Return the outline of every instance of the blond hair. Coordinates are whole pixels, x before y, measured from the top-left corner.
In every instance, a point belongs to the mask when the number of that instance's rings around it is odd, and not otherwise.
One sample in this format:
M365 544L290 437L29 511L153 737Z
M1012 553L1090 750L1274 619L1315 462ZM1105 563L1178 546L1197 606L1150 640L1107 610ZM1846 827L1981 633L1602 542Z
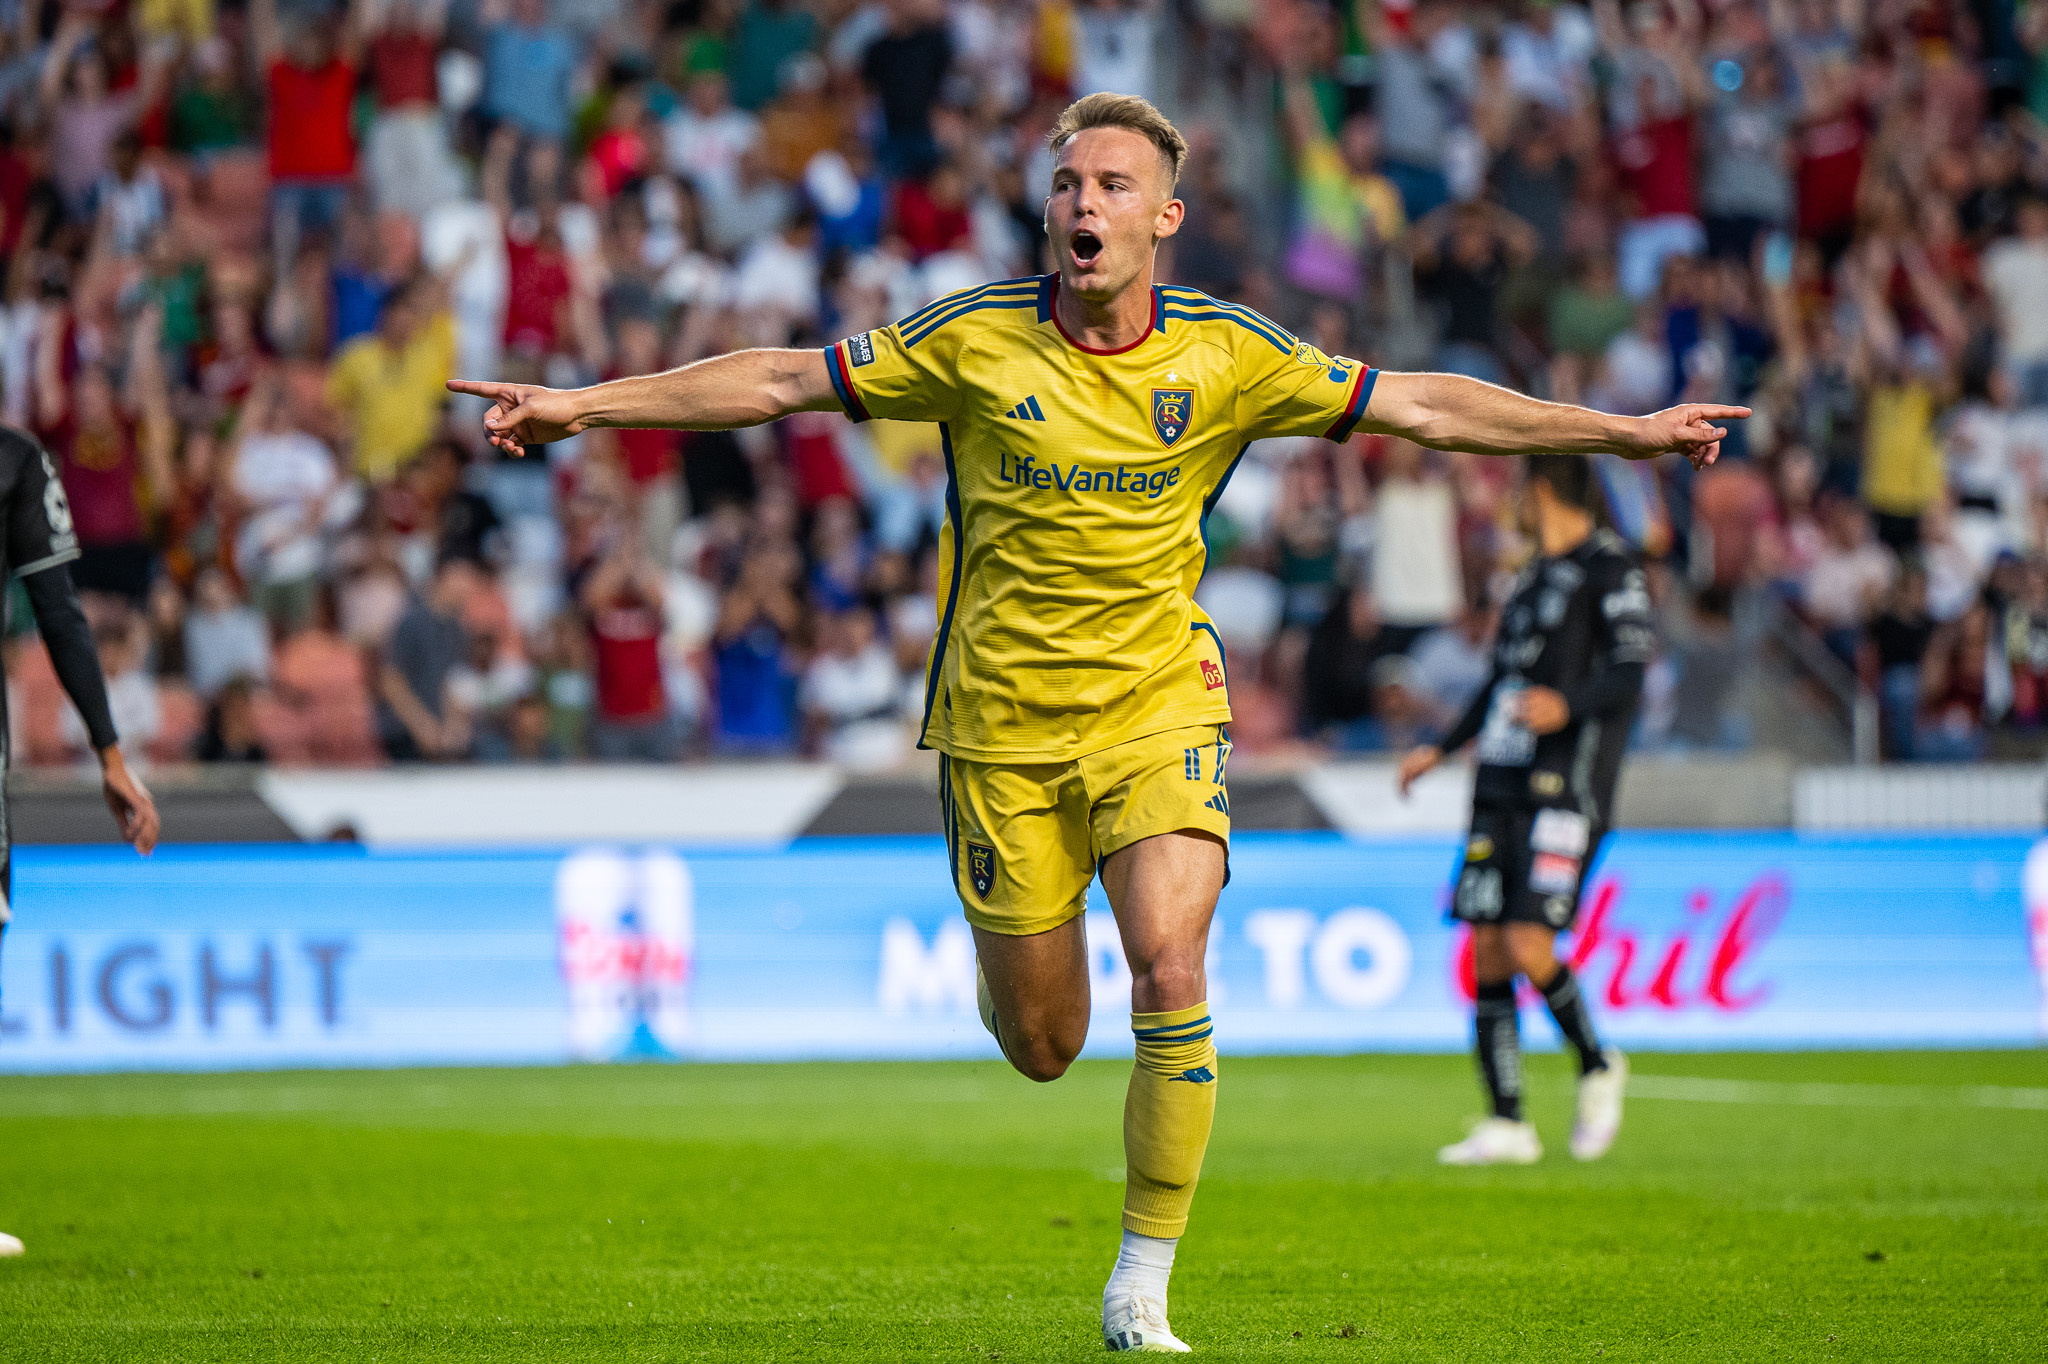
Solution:
M1189 151L1185 137L1159 109L1142 97L1105 92L1088 95L1066 107L1048 134L1048 146L1056 154L1080 132L1097 128L1121 128L1138 133L1154 143L1169 171L1169 189L1176 185Z

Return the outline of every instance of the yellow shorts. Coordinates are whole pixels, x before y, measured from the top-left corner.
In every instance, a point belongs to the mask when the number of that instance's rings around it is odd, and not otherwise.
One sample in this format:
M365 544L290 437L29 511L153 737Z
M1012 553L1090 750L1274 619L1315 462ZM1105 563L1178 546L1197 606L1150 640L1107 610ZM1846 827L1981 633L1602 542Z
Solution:
M1229 811L1224 772L1231 745L1225 726L1203 725L1146 736L1069 762L1036 764L984 763L941 755L941 803L954 886L970 923L988 931L1021 936L1048 931L1082 913L1099 861L1142 838L1184 830L1201 830L1228 842Z

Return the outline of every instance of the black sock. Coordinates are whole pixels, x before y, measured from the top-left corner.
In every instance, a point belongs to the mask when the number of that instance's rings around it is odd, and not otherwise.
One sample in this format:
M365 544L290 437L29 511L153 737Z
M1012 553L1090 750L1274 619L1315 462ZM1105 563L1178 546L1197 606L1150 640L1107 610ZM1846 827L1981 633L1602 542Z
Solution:
M1490 1096L1495 1116L1513 1121L1521 1121L1522 1071L1514 981L1510 981L1478 984L1476 991L1475 1012L1475 1049L1482 1077Z
M1556 974L1542 992L1556 1024L1578 1054L1581 1074L1589 1074L1606 1068L1601 1045L1576 977L1568 965L1560 964Z

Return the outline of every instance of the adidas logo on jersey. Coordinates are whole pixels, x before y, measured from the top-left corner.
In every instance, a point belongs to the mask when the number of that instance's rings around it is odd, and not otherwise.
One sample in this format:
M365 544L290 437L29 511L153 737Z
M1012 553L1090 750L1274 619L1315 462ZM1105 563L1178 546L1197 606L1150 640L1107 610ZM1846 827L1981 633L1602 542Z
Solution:
M1006 413L1007 417L1021 420L1042 422L1047 420L1034 395L1017 405Z

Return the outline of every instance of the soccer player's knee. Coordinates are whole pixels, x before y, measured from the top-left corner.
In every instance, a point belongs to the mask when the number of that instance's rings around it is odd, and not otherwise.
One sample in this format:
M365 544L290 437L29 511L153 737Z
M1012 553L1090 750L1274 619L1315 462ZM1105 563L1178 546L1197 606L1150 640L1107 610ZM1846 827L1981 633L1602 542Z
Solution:
M1512 978L1517 968L1504 934L1497 925L1477 925L1472 931L1473 963L1477 980L1482 983L1494 983Z
M1017 1071L1037 1083L1047 1083L1058 1079L1065 1074L1080 1051L1080 1044L1051 1033L1041 1033L1015 1047L1009 1059Z
M1168 950L1143 963L1133 963L1133 1007L1148 1011L1182 1008L1202 1000L1207 993L1203 960L1198 948Z

